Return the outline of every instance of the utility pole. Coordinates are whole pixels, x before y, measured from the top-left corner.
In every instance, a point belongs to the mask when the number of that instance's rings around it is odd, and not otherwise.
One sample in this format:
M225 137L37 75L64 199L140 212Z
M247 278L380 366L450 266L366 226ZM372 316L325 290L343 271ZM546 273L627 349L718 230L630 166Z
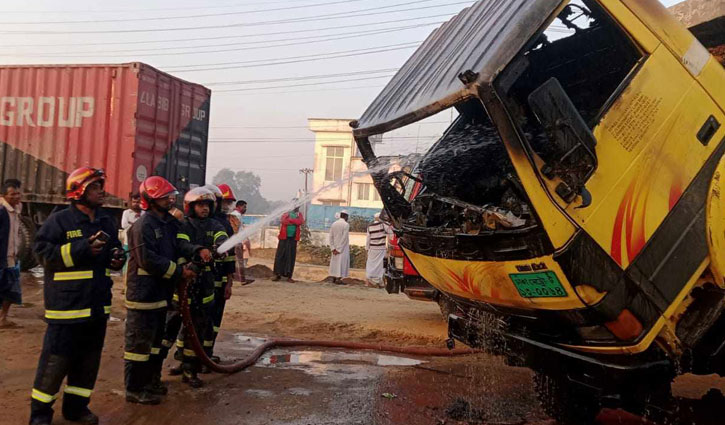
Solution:
M308 185L308 179L309 175L313 174L314 170L309 168L305 168L298 171L305 176L305 180L304 193L305 199L304 208L303 207L305 219L307 219L307 215L308 211L307 208L309 200L307 199L306 199L309 194Z

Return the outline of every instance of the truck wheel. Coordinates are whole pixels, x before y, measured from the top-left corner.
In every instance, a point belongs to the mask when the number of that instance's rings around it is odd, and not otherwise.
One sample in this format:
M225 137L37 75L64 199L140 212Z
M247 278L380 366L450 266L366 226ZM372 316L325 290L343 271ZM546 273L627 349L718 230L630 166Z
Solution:
M32 250L32 247L35 236L36 229L35 226L30 218L21 216L20 219L20 236L19 257L22 270L26 271L35 267L39 264Z
M593 424L601 408L599 401L595 395L582 390L568 380L562 375L548 375L537 371L534 378L536 394L544 411L561 425L589 425Z

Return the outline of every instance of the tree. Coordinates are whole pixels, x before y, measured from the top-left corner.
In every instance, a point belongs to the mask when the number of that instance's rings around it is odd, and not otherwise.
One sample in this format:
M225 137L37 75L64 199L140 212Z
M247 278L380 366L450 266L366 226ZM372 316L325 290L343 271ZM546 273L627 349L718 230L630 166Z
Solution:
M247 202L249 214L268 214L277 206L283 202L279 201L269 201L263 197L260 190L262 181L259 176L251 172L241 171L235 172L229 169L225 168L218 172L212 181L214 185L224 183L230 185L238 200L243 200Z

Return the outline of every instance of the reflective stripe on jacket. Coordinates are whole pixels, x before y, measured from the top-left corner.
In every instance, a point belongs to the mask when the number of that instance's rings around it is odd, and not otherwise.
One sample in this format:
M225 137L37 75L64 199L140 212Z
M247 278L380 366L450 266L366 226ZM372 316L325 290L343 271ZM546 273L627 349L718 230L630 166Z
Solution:
M121 244L117 237L118 231L114 219L102 209L97 210L93 221L85 214L72 205L68 208L52 214L46 221L37 233L33 249L44 267L45 319L51 323L74 323L107 317L110 313L112 295L111 290L113 282L110 276L111 249L120 248ZM88 239L101 230L111 236L99 256L92 256Z
M135 310L156 310L167 306L182 272L182 268L175 260L181 255L177 241L177 235L180 224L173 216L167 213L161 218L150 212L146 212L128 230L128 244L130 248L126 296L126 307Z

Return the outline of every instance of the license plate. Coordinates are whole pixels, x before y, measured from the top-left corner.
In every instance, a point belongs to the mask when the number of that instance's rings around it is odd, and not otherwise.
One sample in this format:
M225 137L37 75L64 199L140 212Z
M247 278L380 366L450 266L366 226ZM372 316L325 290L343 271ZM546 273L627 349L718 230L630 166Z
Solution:
M554 272L548 271L544 272L521 274L510 274L509 276L516 287L520 295L524 298L552 298L567 297L567 293Z

